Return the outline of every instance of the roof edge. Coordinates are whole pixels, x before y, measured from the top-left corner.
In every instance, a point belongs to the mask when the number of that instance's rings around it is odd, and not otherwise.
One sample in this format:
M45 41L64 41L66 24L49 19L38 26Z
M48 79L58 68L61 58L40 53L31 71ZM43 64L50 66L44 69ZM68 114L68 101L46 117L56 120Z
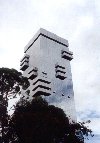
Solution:
M29 42L24 48L24 53L26 53L26 52L34 43L39 37L41 35L49 39L54 41L67 47L69 46L68 40L65 39L60 37L57 35L42 28L41 27L38 31Z

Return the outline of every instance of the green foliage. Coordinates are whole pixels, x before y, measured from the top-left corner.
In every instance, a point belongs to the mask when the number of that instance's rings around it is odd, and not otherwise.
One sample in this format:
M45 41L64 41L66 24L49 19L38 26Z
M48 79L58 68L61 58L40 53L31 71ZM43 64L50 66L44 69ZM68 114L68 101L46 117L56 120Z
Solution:
M2 137L2 141L0 142L4 142L4 137L7 131L9 117L7 111L9 97L14 98L16 97L16 95L21 93L21 90L22 88L25 89L29 86L29 83L27 78L22 76L22 73L17 71L18 70L6 68L0 68L0 126Z
M23 100L16 105L15 111L9 125L9 129L8 136L11 143L16 139L17 142L20 143L68 143L84 143L84 136L82 135L86 135L91 131L84 126L84 124L78 123L69 123L69 119L66 116L63 110L59 108L52 105L48 105L48 103L44 100L41 98L34 98L32 102L28 102ZM13 136L14 138L14 139L12 138Z
M91 130L86 127L84 123L69 123L69 120L63 110L52 105L48 105L48 104L45 100L40 97L35 98L32 102L29 102L22 99L20 101L15 107L15 111L11 119L10 120L7 112L8 100L11 95L13 99L16 95L21 93L21 88L26 89L29 85L28 79L22 76L22 73L14 69L2 68L0 68L0 124L2 129L1 134L2 132L2 136L0 138L0 143L84 143L84 135L88 136L89 132L91 135Z
M21 72L18 72L18 71L14 69L4 68L0 68L0 94L1 94L0 96L5 95L5 96L9 94L9 95L12 94L10 95L14 94L13 95L17 93L20 93L21 86L24 90L25 89L29 86L29 83L26 77L23 77Z

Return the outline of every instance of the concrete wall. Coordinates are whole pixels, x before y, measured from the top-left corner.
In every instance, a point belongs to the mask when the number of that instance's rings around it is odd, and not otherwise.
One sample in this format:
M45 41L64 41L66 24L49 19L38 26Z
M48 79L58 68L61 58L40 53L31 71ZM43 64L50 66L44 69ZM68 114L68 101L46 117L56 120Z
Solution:
M69 51L68 46L68 41L54 34L43 29L40 29L37 33L30 41L26 46L24 51L25 53L26 59L24 56L24 61L22 58L21 63L22 64L21 68L23 71L23 75L28 77L30 81L31 85L30 86L27 90L30 90L30 96L27 98L31 99L35 97L40 95L47 100L49 104L52 104L63 109L67 115L68 116L73 120L76 120L76 116L74 100L73 86L72 79L71 69L70 62L73 58L72 52ZM25 63L26 61L26 68L23 63ZM24 95L26 91L22 91ZM28 96L27 94L26 97Z

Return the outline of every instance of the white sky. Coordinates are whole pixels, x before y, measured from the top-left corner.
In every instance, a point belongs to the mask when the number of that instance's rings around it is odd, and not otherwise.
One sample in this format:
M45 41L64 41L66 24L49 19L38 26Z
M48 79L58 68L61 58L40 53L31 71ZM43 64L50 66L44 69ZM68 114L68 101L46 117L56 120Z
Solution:
M0 19L1 17L0 24L0 67L4 67L15 68L19 71L19 62L23 55L24 47L37 31L41 27L46 29L64 38L69 40L70 47L69 45L70 50L74 52L74 58L72 62L71 62L73 81L75 98L76 108L78 115L78 120L86 120L90 118L91 122L90 126L96 134L100 134L100 46L99 48L100 42L99 38L100 36L100 32L99 28L100 24L100 0L0 0Z

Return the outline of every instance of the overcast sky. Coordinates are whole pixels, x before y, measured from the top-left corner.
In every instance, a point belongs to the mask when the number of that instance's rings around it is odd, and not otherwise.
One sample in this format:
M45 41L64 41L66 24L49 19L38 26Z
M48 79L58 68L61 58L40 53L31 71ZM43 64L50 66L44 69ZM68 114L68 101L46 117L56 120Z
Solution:
M100 138L100 79L100 29L99 31L100 23L100 0L0 0L0 67L4 67L15 68L19 71L19 64L20 60L23 56L24 47L28 42L34 35L40 27L48 30L68 40L69 42L69 48L74 54L74 58L71 62L72 74L74 90L75 101L78 119L84 121L90 118L91 122L90 126L96 135L96 136L92 141L95 143L97 143Z

